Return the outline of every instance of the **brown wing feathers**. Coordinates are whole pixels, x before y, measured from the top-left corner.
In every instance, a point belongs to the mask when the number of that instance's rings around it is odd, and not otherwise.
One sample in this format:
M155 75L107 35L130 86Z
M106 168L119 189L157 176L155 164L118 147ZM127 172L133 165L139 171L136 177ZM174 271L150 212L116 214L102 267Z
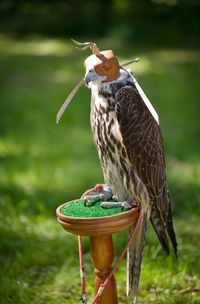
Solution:
M146 106L136 88L126 86L119 90L116 95L116 108L118 120L123 139L123 143L126 149L130 161L140 178L146 186L150 197L155 203L155 207L157 211L156 217L151 217L151 221L165 251L168 252L168 244L166 236L161 233L159 235L159 227L156 226L156 218L160 217L159 222L162 227L162 231L164 231L163 227L167 228L176 253L176 242L171 219L170 202L166 183L164 151L162 137L160 128L156 121Z
M163 148L160 145L160 132L159 127L139 95L135 89L128 87L124 87L118 91L116 96L117 106L117 115L121 130L124 144L131 162L136 169L139 176L146 186L147 186L150 197L157 198L162 195L162 190L166 182L164 166L165 168ZM159 210L161 211L159 206L158 206Z

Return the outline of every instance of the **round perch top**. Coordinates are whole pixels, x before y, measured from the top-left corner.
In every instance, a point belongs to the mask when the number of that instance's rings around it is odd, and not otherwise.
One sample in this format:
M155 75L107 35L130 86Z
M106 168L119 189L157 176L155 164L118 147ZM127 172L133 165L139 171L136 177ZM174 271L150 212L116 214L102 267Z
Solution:
M78 206L79 201L83 207L83 200L77 200L68 202L58 207L56 211L58 221L62 225L64 229L71 233L78 235L85 236L97 236L110 235L127 229L135 223L137 219L139 211L139 207L133 208L126 211L122 212L118 210L114 211L112 209L112 213L121 212L116 214L111 215L111 210L105 209L104 212L110 215L104 216L100 216L98 213L97 217L88 217L83 215L83 217L78 217L77 214L75 216L71 216L63 214L63 210L66 210L66 206L71 205L75 207ZM82 208L89 209L93 207L84 207Z
M90 66L95 68L96 73L107 76L106 82L107 80L107 82L115 80L120 76L120 68L119 63L117 58L114 54L112 50L105 50L107 51L102 51L97 54L98 55L94 54L92 55L87 58L84 63L85 68L90 69Z

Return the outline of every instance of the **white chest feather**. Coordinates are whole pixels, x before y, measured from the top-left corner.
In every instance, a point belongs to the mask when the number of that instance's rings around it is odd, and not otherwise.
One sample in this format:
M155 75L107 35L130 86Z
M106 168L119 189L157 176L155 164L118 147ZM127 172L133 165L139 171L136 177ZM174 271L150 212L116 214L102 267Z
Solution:
M126 200L128 197L127 191L124 185L122 175L122 171L120 165L120 153L121 149L118 149L122 144L122 138L119 127L115 111L108 111L108 107L107 98L96 96L94 96L94 102L92 106L91 113L91 124L92 128L93 136L97 149L103 172L104 176L104 181L111 186L112 192L116 196L121 200ZM118 143L118 148L117 148L116 144Z

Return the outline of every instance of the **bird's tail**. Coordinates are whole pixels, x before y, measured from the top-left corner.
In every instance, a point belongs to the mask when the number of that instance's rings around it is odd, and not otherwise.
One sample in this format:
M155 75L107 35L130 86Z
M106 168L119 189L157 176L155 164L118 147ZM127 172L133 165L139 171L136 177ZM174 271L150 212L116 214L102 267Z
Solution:
M161 219L160 215L158 213L157 209L154 207L153 207L150 219L151 221L151 223L156 233L164 251L168 254L169 254L169 245L167 237L165 230L165 227L162 220Z
M143 249L144 249L145 238L147 227L148 222L150 215L150 211L148 215L147 212L142 212L142 218L138 229L134 239L129 248L127 254L127 296L129 293L129 289L131 289L131 294L135 304L139 282L141 266ZM131 235L133 231L134 227L131 227L129 231L130 236Z
M159 214L158 215L158 210L154 207L153 207L150 219L151 221L151 223L156 233L164 251L165 251L168 255L170 250L169 248L169 244L166 232L167 229L168 234L170 237L174 250L176 256L177 258L177 243L175 233L174 231L170 205L169 203L169 208L167 220L166 219L166 224L164 224Z
M171 203L168 188L166 184L163 190L163 194L159 199L159 204L161 207L161 211L158 210L155 204L153 204L153 206L151 216L151 222L156 232L162 246L162 247L167 254L169 254L169 244L167 239L166 232L167 232L171 240L176 257L177 257L177 245L176 236L174 230L172 217L171 208Z
M177 258L177 245L176 236L174 230L172 218L171 209L171 205L169 205L169 209L167 222L166 226L168 234L170 237L174 250L176 256Z

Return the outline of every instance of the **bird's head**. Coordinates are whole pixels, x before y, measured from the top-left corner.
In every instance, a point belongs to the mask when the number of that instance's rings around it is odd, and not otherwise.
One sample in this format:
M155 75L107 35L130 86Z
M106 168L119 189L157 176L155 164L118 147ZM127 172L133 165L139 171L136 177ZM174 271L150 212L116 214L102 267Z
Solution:
M86 59L84 63L85 69L86 69L85 78L86 85L90 87L93 84L99 84L103 82L108 82L116 80L120 75L120 66L117 58L114 54L112 50L108 50L100 52L96 44L92 42L80 43L76 41L72 40L77 44L79 45L83 45L82 51L88 48L92 50L93 54Z
M78 84L69 95L60 109L57 115L57 123L66 109L73 97L79 89L83 84L85 82L88 87L91 88L94 86L103 84L103 83L117 80L120 76L120 68L122 69L126 66L134 62L138 62L138 58L134 59L121 65L120 66L117 58L114 54L112 50L100 51L95 43L91 42L80 43L72 39L75 44L82 46L81 50L85 50L89 48L92 50L93 54L86 59L84 63L86 70L85 77Z
M104 82L108 82L116 80L120 75L120 68L117 57L114 54L112 50L106 50L108 51L103 51L98 53L98 55L94 54L90 56L85 60L84 65L86 69L85 78L86 85L90 86L92 84L96 84Z

